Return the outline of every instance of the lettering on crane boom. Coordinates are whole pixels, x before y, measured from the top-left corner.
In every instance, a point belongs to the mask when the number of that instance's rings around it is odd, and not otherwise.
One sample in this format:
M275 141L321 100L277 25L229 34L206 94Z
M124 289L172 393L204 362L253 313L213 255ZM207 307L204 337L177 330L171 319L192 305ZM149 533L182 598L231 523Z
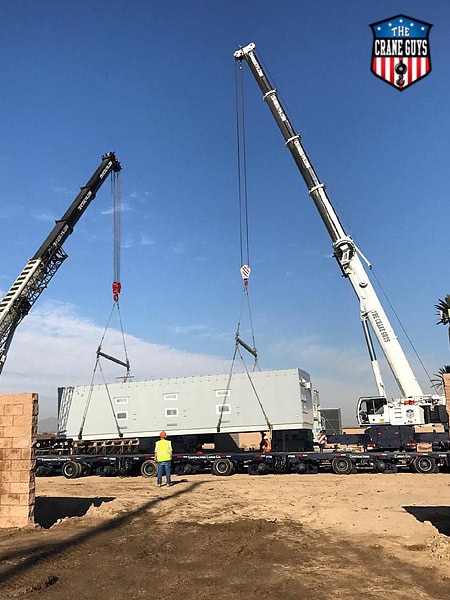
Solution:
M65 224L63 228L53 243L52 246L55 247L59 246L59 244L61 240L64 236L68 230L69 228L67 224Z
M286 121L288 119L287 118L274 92L271 96L272 102L280 117L282 121Z
M99 177L101 179L107 174L112 166L112 161L109 161L107 165L106 165L104 169L101 173Z
M87 202L90 198L92 196L92 192L90 189L83 198L79 205L78 204L77 210L82 210Z
M248 55L250 58L258 74L261 78L265 75L264 74L260 66L256 60L256 58L254 52L249 52Z
M384 342L389 342L390 340L388 333L387 333L382 320L379 315L377 311L372 311L371 313L375 323L379 331Z

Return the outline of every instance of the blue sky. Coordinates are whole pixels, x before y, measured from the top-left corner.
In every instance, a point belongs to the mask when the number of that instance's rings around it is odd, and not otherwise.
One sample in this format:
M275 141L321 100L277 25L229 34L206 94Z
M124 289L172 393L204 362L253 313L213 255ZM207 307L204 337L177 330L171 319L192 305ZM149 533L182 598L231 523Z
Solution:
M434 304L449 292L447 255L449 101L450 9L446 2L276 1L125 1L37 2L19 0L3 5L0 42L2 102L0 111L2 202L0 226L4 256L0 269L0 288L5 292L100 162L102 153L114 150L122 163L122 290L120 307L135 379L228 372L242 296L240 259L233 51L253 40L282 97L289 115L348 233L374 265L375 273L431 375L450 360L445 329L436 326ZM261 369L302 368L309 372L325 406L342 406L346 422L351 422L357 397L376 392L359 321L357 299L331 255L331 243L292 159L247 67L245 77L251 279L250 300ZM57 386L90 382L97 347L112 306L110 287L113 276L111 194L107 183L84 215L64 247L69 256L16 333L2 377L2 392L33 391L40 394L43 417L56 412ZM432 74L400 94L370 73L372 34L369 24L401 13L434 24L430 34ZM425 375L383 296L382 302L426 392L430 390ZM248 322L243 319L240 336L249 339ZM391 396L399 393L384 371ZM110 344L114 346L118 334L111 332Z

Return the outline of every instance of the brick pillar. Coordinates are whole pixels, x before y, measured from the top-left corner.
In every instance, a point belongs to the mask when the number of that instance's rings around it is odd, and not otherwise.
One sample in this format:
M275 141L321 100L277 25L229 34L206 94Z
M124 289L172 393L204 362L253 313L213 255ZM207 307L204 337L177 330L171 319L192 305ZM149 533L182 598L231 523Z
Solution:
M34 468L35 464L34 442L37 434L38 404L38 394L15 394L13 395L0 395L0 528L15 527L24 527L34 522L35 484Z
M446 409L449 416L450 418L450 374L444 373L443 375L446 404Z

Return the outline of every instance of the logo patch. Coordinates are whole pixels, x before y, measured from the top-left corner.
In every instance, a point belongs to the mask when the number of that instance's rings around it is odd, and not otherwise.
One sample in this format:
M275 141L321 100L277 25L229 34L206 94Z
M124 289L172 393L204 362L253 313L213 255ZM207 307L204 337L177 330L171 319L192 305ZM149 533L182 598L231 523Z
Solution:
M431 71L431 64L429 34L432 25L404 15L399 15L370 25L374 36L373 43L371 65L371 72L401 92L428 75Z

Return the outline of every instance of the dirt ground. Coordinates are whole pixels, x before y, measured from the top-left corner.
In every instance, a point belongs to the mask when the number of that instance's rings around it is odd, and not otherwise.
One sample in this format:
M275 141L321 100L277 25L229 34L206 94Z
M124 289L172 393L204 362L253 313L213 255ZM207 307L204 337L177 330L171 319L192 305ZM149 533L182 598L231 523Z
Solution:
M0 530L0 599L34 597L40 600L82 598L91 600L154 599L177 600L282 598L300 600L314 598L368 600L391 597L397 600L428 599L448 600L450 593L450 474L421 475L413 474L303 475L260 476L236 475L226 478L203 475L174 479L175 486L158 488L154 479L92 477L70 480L59 477L37 479L36 526L28 530Z

